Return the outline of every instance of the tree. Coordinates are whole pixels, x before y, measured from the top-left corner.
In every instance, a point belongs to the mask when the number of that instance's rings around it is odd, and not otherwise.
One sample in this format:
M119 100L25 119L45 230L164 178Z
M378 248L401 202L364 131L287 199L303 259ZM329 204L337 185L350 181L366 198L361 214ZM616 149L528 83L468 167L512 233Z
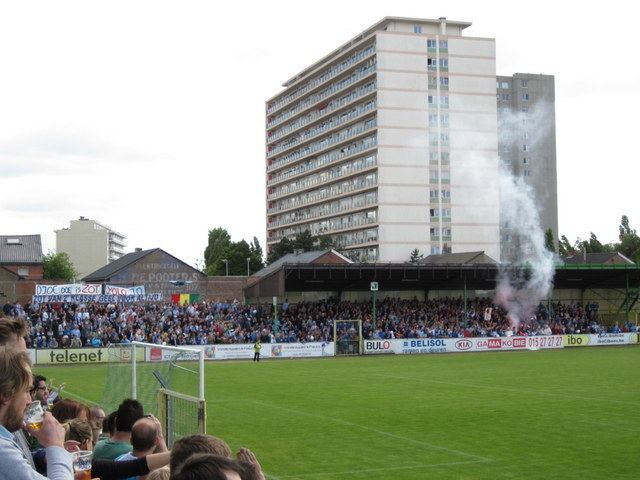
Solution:
M413 264L417 264L418 262L424 258L423 254L420 254L419 249L416 248L411 252L409 262Z
M556 251L553 232L551 228L548 228L545 232L545 248L550 251L554 253L556 252Z
M311 234L310 230L305 230L296 236L294 242L293 241L294 250L311 251L315 249L315 238Z
M569 241L565 235L562 235L559 243L558 252L561 256L565 257L575 255L577 252L573 245Z
M629 226L629 220L627 216L623 215L621 220L621 224L619 228L620 236L619 234L620 243L616 245L618 251L636 263L640 263L640 238L634 229Z
M204 251L205 273L208 275L221 275L225 273L225 266L222 260L226 258L228 248L231 246L231 237L225 228L216 228L208 232L208 244Z
M73 281L77 275L77 273L68 255L68 254L62 252L54 254L52 251L43 257L43 275L44 279L55 280Z
M285 237L272 247L267 257L267 264L270 264L287 254L299 250L304 252L318 250L327 250L333 248L337 248L336 244L330 236L326 235L312 236L309 230L305 230L297 235L292 241L287 237Z

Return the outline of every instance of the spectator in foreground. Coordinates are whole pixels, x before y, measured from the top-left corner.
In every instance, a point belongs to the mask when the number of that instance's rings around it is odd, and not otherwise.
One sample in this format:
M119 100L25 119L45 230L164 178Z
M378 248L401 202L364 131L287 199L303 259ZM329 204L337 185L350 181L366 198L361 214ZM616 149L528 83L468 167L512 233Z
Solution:
M115 425L115 432L109 439L101 440L95 447L93 458L114 460L121 455L132 451L131 440L131 430L135 422L143 417L143 407L137 400L127 399L120 404L116 414Z
M7 318L0 314L0 346L6 346L18 352L27 352L25 338L27 334L27 326L23 319L17 317ZM26 432L22 428L18 428L13 434L15 440L23 453L24 457L32 468L35 468Z
M94 445L97 444L99 438L102 433L103 429L103 423L106 416L104 411L101 407L97 406L90 407L90 422L92 427L93 435L93 441Z
M131 439L132 451L119 456L115 461L120 461L133 460L144 457L153 453L167 452L168 450L164 439L159 421L151 416L147 416L140 419L133 425L131 433Z
M30 363L28 356L25 352L17 352L6 347L0 347L0 459L2 467L0 471L0 480L43 480L47 478L51 480L73 480L72 456L63 448L65 430L49 412L45 412L42 427L38 430L29 429L29 433L35 437L45 449L48 458L46 478L36 472L26 458L10 432L18 430L22 427L24 413L27 406L31 402L30 393L32 381Z
M201 434L195 434L180 439L175 442L172 448L171 453L170 468L171 472L176 471L181 464L185 462L187 458L196 453L206 453L229 458L231 457L232 453L230 448L225 441L214 436Z
M171 471L170 480L242 480L243 468L238 462L228 458L216 455L200 453L192 455L175 471Z

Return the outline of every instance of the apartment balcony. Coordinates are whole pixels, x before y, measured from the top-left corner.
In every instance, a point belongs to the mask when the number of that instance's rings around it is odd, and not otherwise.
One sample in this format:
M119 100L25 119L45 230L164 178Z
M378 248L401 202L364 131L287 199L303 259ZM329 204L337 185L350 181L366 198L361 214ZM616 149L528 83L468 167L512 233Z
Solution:
M356 140L370 132L378 126L375 117L362 122L358 123L324 138L323 140L313 143L301 149L282 157L271 165L268 172L272 172L293 163L304 160L313 155L324 152L330 148L346 142Z
M289 174L284 178L289 179L295 179L300 177L304 174L314 172L327 165L352 158L356 155L363 152L365 153L375 148L378 141L373 141L360 144L357 148L347 152L343 152L333 155L321 163L314 163L298 171ZM317 180L311 180L307 183L301 183L295 186L282 186L276 190L269 192L267 196L267 200L273 200L280 197L287 196L306 189L327 182L319 177ZM268 187L273 187L269 183Z
M336 199L373 188L377 187L377 178L373 180L360 182L347 187L342 186L330 189L321 190L317 192L310 192L303 197L296 201L292 199L282 202L277 205L267 209L267 214L283 213L288 211L315 204L324 202L328 199ZM354 170L345 175L339 174L337 176L322 181L323 185L327 182L337 180L345 180L362 173L366 173L373 171L374 167L369 166L361 170ZM300 188L309 188L307 184ZM317 180L314 184L318 184Z
M306 214L287 219L276 220L271 222L268 222L267 229L270 229L285 226L292 226L307 222L311 220L318 220L330 218L339 214L348 213L354 213L368 208L372 206L377 205L378 201L377 196L376 198L354 202L350 205L338 206L325 209L321 209L316 212L309 212Z
M293 133L306 126L320 121L330 114L339 111L357 100L366 100L367 97L374 96L376 89L376 85L374 81L372 83L356 89L346 98L332 100L324 109L314 111L305 117L301 117L296 121L286 125L274 132L271 136L267 136L267 144L272 143Z
M331 67L321 75L312 79L312 80L289 95L273 102L267 108L267 114L270 115L292 103L297 99L312 91L326 82L334 78L344 71L360 62L364 61L375 55L375 44L357 52L346 60L337 65Z
M342 223L338 226L332 228L328 227L318 227L308 226L308 228L299 228L295 231L290 233L284 234L281 233L267 238L267 244L271 244L279 242L283 238L288 236L291 237L296 235L308 229L312 235L332 235L350 231L348 230L367 228L377 224L377 218L362 218L364 219L353 220L352 222Z
M343 92L352 85L375 75L376 69L376 63L373 64L335 84L323 91L313 95L301 102L294 108L275 117L267 121L267 129L274 128L287 120L296 116L315 107L322 102L330 98Z
M293 149L317 138L323 134L327 133L340 126L347 125L351 123L355 123L363 118L366 113L373 111L376 107L376 101L371 101L354 109L346 114L336 115L326 122L315 127L309 129L304 132L298 137L292 138L290 142L285 144L284 142L273 147L267 153L267 158L271 158L277 155Z

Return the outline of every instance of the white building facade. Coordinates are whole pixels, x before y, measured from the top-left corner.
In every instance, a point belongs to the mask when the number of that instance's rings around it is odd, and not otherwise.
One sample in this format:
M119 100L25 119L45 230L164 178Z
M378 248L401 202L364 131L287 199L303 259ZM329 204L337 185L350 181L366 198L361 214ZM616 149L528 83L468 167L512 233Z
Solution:
M285 83L285 90L266 102L267 249L282 239L308 230L314 235L330 235L342 253L357 261L406 262L414 248L424 254L483 250L491 257L500 258L500 243L496 101L495 40L488 38L462 37L462 32L470 23L439 20L387 17Z
M111 262L124 256L125 236L100 223L81 216L78 220L70 220L70 227L55 231L56 235L56 252L68 254L80 279Z

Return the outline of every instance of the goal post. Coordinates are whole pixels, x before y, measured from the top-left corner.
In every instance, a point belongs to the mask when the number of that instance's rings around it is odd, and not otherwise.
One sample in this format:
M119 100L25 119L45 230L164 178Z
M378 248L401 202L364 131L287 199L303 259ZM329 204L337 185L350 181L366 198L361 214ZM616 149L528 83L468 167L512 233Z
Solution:
M157 398L158 406L158 412L157 416L162 427L164 436L168 447L171 449L175 441L183 437L197 433L206 434L206 404L205 400L162 388L159 388Z
M363 353L362 330L362 320L356 319L352 319L350 320L335 320L333 324L333 335L336 356L347 355L359 355Z
M197 397L201 400L205 401L204 386L204 350L185 347L176 347L135 341L131 343L131 357L132 366L131 379L131 385L132 389L131 394L133 399L137 399L137 391L138 361L137 348L143 348L144 354L144 361L147 362L147 353L145 349L160 350L162 356L157 361L165 361L165 355L161 352L172 352L174 353L169 360L170 362L189 361L194 361L197 357L198 367L197 375L198 385L197 387L198 391Z
M181 436L205 432L206 408L204 374L204 350L197 348L167 346L142 342L133 342L129 344L112 345L108 347L108 365L102 404L109 411L114 411L125 398L137 399L142 404L145 413L154 415L160 419L168 445Z

